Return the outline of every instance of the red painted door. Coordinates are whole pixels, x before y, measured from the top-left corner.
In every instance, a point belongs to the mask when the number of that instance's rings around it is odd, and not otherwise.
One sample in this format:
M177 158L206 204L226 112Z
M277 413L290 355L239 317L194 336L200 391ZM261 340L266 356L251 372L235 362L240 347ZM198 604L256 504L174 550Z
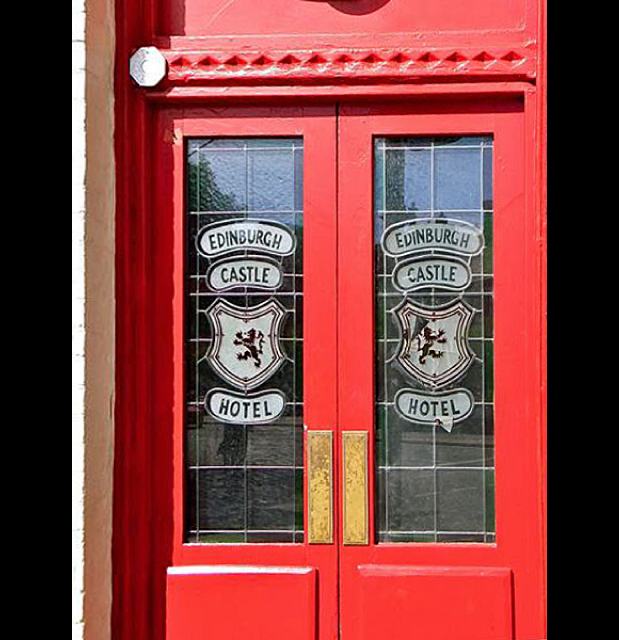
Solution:
M501 102L367 106L342 106L338 128L338 425L343 437L350 431L368 447L368 543L358 531L364 520L350 522L351 544L346 543L346 513L359 504L359 475L343 461L343 537L340 552L340 610L342 639L531 640L545 637L542 428L543 394L540 220L536 218L533 164L535 140L523 102L515 100Z
M153 436L161 474L153 480L153 500L160 505L160 542L154 547L153 637L308 639L539 640L545 636L542 420L543 395L540 220L536 217L530 107L517 99L302 106L161 109L153 126L152 220L148 228L153 297L151 321L157 347L150 362L155 414L174 429Z
M336 423L336 123L334 106L311 106L296 108L240 108L163 110L157 117L154 185L158 193L153 237L160 238L161 255L171 256L155 265L160 301L154 320L162 334L158 349L162 372L174 365L170 376L157 376L154 396L175 427L171 448L173 529L167 552L162 541L161 574L164 580L165 637L171 640L202 638L311 639L337 637L337 551L332 510L327 512L331 529L328 544L309 544L305 443L315 430L333 433Z

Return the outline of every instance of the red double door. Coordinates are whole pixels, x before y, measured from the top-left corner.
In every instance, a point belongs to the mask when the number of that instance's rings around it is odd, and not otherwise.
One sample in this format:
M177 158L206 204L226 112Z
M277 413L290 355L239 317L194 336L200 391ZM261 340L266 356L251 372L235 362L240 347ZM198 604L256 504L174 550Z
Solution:
M526 106L519 98L448 103L437 100L403 103L160 109L152 125L151 216L148 227L152 360L146 368L152 405L153 474L154 530L151 637L184 640L195 638L393 640L539 640L545 637L542 251L533 164L535 141Z

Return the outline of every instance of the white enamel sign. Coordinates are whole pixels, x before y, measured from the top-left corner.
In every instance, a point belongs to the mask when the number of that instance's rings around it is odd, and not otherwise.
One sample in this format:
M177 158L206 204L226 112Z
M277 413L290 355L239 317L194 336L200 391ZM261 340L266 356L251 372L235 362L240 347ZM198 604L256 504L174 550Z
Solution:
M129 69L130 75L140 87L154 87L165 77L167 70L167 65L166 60L162 53L154 46L140 48L130 57L129 64Z
M263 424L274 421L281 416L285 407L285 397L280 391L271 389L266 391L252 394L244 395L221 388L215 388L208 393L205 399L205 406L207 410L214 418L223 422L239 424Z
M209 288L216 292L229 290L238 287L251 287L269 290L274 290L281 286L283 276L279 265L276 261L258 256L250 256L246 257L238 257L222 260L212 265L207 272L206 277Z
M414 389L406 388L398 391L394 399L395 407L400 415L411 422L425 424L434 424L441 427L450 433L454 424L465 419L472 414L474 403L473 395L467 389L461 388L434 394Z
M471 284L471 271L469 265L462 260L451 257L422 257L401 261L395 268L392 275L394 285L399 291L410 292L431 287L455 291L463 291Z
M396 357L401 366L415 379L424 385L434 388L443 387L461 376L468 369L475 356L468 343L468 331L475 311L467 304L461 300L444 307L432 308L424 308L406 299L392 311L399 322L402 337Z
M439 250L469 256L476 255L482 251L484 245L483 234L473 225L462 221L447 219L421 219L401 222L390 226L385 230L381 239L381 244L384 252L389 256L397 257L420 251Z
M200 229L196 237L197 250L208 259L231 252L241 250L250 250L268 253L279 256L291 255L294 251L296 246L296 239L294 235L285 225L269 221L254 219L234 219L229 221L210 224Z
M285 360L279 339L280 327L286 312L279 302L273 299L253 307L239 307L219 298L206 312L212 331L212 342L206 357L211 366L221 377L232 385L245 391L255 388L272 376Z

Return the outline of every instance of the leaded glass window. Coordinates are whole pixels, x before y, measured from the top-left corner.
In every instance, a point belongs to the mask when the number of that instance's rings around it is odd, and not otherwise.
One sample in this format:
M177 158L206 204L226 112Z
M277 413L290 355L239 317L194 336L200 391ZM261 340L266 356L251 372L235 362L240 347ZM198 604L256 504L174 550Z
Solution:
M186 541L197 543L290 543L303 541L303 373L303 143L301 138L189 139L186 149L187 191L186 231L185 352L186 437L185 508Z
M379 138L375 140L375 263L377 520L378 542L493 542L495 538L494 507L494 459L492 175L493 139L487 135L449 137Z

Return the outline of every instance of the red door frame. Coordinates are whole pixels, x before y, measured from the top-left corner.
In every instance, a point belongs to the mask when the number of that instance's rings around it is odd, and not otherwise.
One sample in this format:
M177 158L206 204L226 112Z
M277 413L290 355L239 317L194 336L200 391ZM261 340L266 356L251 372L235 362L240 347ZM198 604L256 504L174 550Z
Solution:
M338 422L340 430L368 431L370 467L373 461L374 388L374 306L373 249L373 136L493 134L494 138L494 259L496 516L497 544L374 544L374 480L369 481L370 546L342 546L340 552L342 637L347 638L408 637L411 628L402 626L405 615L379 619L369 614L364 575L382 567L381 575L397 578L413 568L421 575L461 575L464 568L472 578L501 570L513 576L513 628L504 632L519 640L535 640L545 637L544 549L544 497L545 469L543 459L543 336L540 330L543 318L540 244L541 220L535 205L535 139L525 135L526 113L522 99L459 104L433 103L399 105L343 106L340 111L338 151L338 216L339 234L338 261L339 389ZM436 600L423 610L414 609L415 631L422 637L435 637L437 623L449 639L445 602ZM459 638L476 638L474 629L459 627ZM484 589L483 583L470 582L469 589ZM417 582L411 580L411 603ZM476 616L486 615L481 606Z
M380 34L371 31L334 34L327 19L321 36L304 34L301 22L298 34L247 37L231 34L203 38L168 32L160 17L163 0L116 1L115 127L116 163L116 382L114 409L115 418L112 635L117 640L156 640L164 637L165 571L172 561L175 540L172 519L173 440L171 428L165 437L153 437L155 423L174 424L171 406L152 402L154 389L173 388L172 368L166 378L151 379L152 373L171 361L174 349L170 331L155 331L150 319L161 314L175 287L171 276L155 285L151 277L155 261L162 272L173 273L173 235L153 229L154 184L161 194L172 194L173 157L165 153L155 181L153 155L164 135L170 143L176 133L162 126L162 114L215 114L238 104L253 105L259 113L281 114L282 105L304 103L304 107L339 100L397 100L413 109L431 99L438 108L459 101L521 100L524 104L524 147L526 228L529 295L527 317L535 345L530 345L531 366L529 419L539 421L540 430L536 462L541 478L542 517L538 535L545 546L545 421L546 361L545 357L546 167L545 113L546 69L545 1L526 0L521 16L508 30L406 33L399 29ZM127 75L128 59L139 46L157 45L169 63L166 80L152 89L138 88ZM202 64L213 59L223 63L238 55L249 64ZM256 63L266 58L276 62L271 66ZM470 17L470 8L463 4L459 9ZM544 591L538 606L545 611ZM335 492L340 487L335 466ZM295 64L278 62L296 58ZM342 427L356 429L350 422Z
M164 153L153 163L154 151L162 141L170 143L180 132L162 124L167 116L169 124L183 115L195 118L222 113L232 99L253 99L252 113L268 118L283 114L281 101L292 94L288 87L269 87L252 93L252 88L235 89L224 99L217 88L181 88L164 94L155 90L142 96L135 87L127 87L124 74L117 95L117 324L117 355L115 481L113 548L114 574L112 636L120 639L143 640L164 637L165 569L173 563L174 531L169 515L172 511L173 438L154 438L153 425L159 422L173 424L172 408L153 392L165 385L173 389L172 372L153 381L150 374L171 361L174 348L171 332L157 331L149 320L156 314L160 327L165 300L173 299L174 281L168 276L156 286L151 277L155 265L162 273L173 274L174 238L170 232L159 233L153 225L152 211L156 200L173 193L174 159L172 153ZM532 366L528 389L533 390L527 417L538 422L540 431L536 443L536 468L540 471L539 535L545 559L545 218L545 127L542 92L522 82L448 85L388 85L368 87L302 87L309 101L296 111L308 113L319 98L334 100L352 95L406 96L407 108L415 110L419 104L434 105L445 112L445 104L477 98L483 102L516 99L524 103L524 146L522 158L524 167L528 281L531 285L527 312L529 335L537 338L529 347ZM545 592L542 587L533 626L544 628ZM535 571L544 586L544 560ZM337 464L334 468L336 499L339 487ZM334 619L320 622L321 628L334 627ZM446 546L441 563L453 553ZM342 422L343 428L358 429L357 425ZM155 199L149 185L158 185ZM516 620L522 620L516 604ZM201 106L207 96L209 107ZM256 103L258 94L266 97Z

